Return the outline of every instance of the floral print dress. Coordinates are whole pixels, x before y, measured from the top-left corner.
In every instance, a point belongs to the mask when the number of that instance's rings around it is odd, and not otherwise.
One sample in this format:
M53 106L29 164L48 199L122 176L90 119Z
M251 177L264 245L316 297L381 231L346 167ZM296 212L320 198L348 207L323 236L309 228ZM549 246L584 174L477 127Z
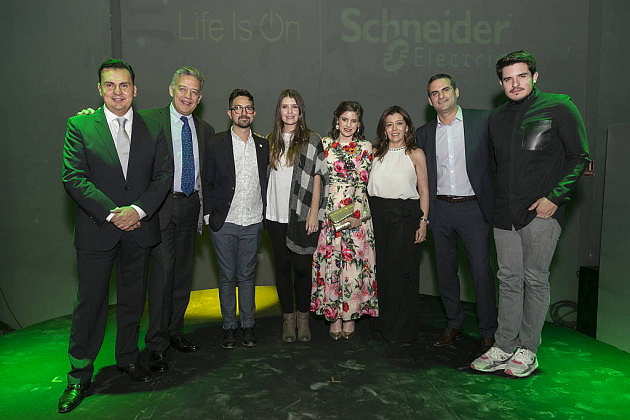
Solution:
M324 220L313 259L313 279L311 299L311 311L319 315L323 315L328 321L358 319L363 315L378 316L377 284L375 278L375 257L373 228L369 213L367 193L368 177L373 157L371 143L367 141L353 141L345 145L336 140L327 137L322 139L325 169L323 171L327 193L324 211ZM336 233L328 218L328 213L349 204L354 204L355 210L353 216L363 220L359 227L345 229Z

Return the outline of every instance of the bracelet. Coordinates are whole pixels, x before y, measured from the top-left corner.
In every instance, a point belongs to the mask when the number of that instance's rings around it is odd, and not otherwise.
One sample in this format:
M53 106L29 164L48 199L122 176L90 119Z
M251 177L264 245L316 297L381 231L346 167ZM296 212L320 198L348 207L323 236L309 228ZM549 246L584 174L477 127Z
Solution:
M424 221L425 222L427 223L425 224L429 224L429 219L423 216L423 217L420 218L420 222Z

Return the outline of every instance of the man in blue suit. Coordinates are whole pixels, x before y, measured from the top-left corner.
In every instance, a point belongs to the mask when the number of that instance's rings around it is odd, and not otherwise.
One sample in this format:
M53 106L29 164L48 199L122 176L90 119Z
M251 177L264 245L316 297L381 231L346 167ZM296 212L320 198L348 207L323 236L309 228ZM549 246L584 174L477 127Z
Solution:
M438 117L416 130L417 142L426 154L430 196L431 219L430 228L435 248L439 290L447 319L447 326L433 346L440 347L452 345L461 337L464 314L460 298L460 284L458 276L457 241L461 240L466 250L476 293L477 314L483 352L492 345L494 333L497 327L496 295L494 279L490 276L489 261L489 235L492 218L493 198L488 131L488 111L462 109L458 104L459 90L453 77L447 74L435 74L427 82L428 102L436 111Z

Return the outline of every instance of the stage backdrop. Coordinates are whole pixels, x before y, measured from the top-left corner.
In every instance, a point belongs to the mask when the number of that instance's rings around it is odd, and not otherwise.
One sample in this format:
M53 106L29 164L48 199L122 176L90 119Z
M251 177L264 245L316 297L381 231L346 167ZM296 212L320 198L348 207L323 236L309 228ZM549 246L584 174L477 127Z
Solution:
M65 119L83 107L101 105L96 90L96 69L102 59L116 54L131 62L136 70L139 95L136 102L140 108L163 106L169 102L167 87L175 68L187 64L199 67L207 76L200 115L220 131L228 127L225 112L229 92L236 87L248 88L256 98L257 113L256 130L264 135L271 127L274 106L279 92L288 87L300 90L306 101L309 126L324 135L330 127L333 108L342 100L359 100L365 109L366 134L372 139L379 114L387 107L396 103L408 109L418 126L434 116L426 105L425 80L435 72L450 72L459 82L462 107L492 108L503 99L493 68L498 56L514 49L528 48L539 58L540 88L571 95L595 131L590 137L596 159L603 155L598 143L608 123L624 121L627 112L612 112L611 99L627 102L620 89L600 93L600 85L611 90L608 76L621 63L627 67L628 58L608 53L601 46L610 39L610 26L621 40L629 31L622 18L628 9L624 1L597 2L585 0L572 1L565 7L549 7L549 2L540 0L525 2L446 0L440 3L424 1L287 1L283 0L226 2L190 1L38 1L10 0L3 3L0 30L5 43L5 60L1 70L6 92L3 108L5 187L5 204L2 208L3 258L1 282L0 319L15 327L70 313L76 288L75 256L72 243L73 205L65 195L59 179ZM601 178L597 175L583 183L560 242L552 273L552 301L576 298L576 269L581 265L592 265L598 261ZM216 274L209 239L204 236L199 243L194 282L194 288L216 287ZM429 244L425 246L419 290L435 294L434 266ZM273 284L268 244L260 250L259 283ZM473 299L469 282L464 274L464 298Z
M374 138L376 123L381 112L390 105L398 104L409 110L417 126L435 117L427 105L425 90L426 80L434 73L446 71L457 79L461 94L460 101L464 107L490 109L504 99L494 69L497 57L509 51L526 47L535 53L540 63L540 88L571 94L581 109L585 106L586 71L574 71L567 77L567 62L574 69L585 69L588 19L586 1L577 2L568 10L535 15L533 5L498 2L489 7L487 1L416 2L412 1L322 1L208 2L203 0L180 2L122 1L122 55L136 66L140 93L138 101L144 108L168 103L167 87L174 69L185 63L199 67L207 77L201 115L218 130L226 129L227 98L232 88L241 87L250 90L257 100L256 130L265 135L271 128L275 104L280 90L290 87L301 92L306 102L309 126L324 135L330 128L333 110L340 101L350 99L359 101L365 109L364 122L368 138ZM579 221L579 213L571 218L563 237L554 268L554 293L561 297L574 295L577 260L576 244L580 231L573 226ZM195 288L213 287L211 250L206 239L196 266ZM436 293L434 264L431 255L424 253L420 291L427 293ZM272 282L271 271L266 269L269 259L267 253L262 255L259 282ZM470 280L462 283L465 299L473 299ZM572 25L556 25L559 19L571 20Z

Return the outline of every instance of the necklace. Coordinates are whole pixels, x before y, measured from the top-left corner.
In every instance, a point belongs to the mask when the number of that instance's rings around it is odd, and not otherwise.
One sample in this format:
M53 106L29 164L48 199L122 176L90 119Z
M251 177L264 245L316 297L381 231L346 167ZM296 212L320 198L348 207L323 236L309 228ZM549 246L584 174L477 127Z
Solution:
M394 151L400 151L406 149L406 146L402 145L404 146L396 147L389 147L389 149L388 150L393 152Z

